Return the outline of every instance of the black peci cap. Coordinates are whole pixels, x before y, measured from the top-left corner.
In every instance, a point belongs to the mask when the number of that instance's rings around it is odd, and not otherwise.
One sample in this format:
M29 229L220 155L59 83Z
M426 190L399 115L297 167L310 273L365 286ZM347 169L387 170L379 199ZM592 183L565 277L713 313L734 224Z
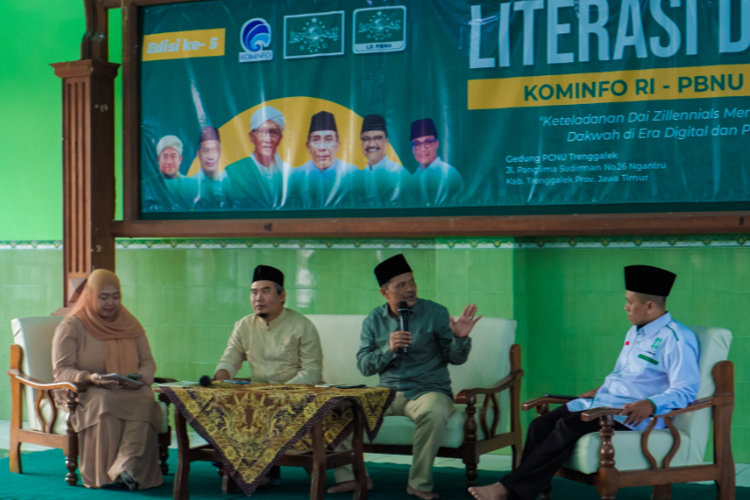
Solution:
M379 284L381 287L394 277L405 273L412 272L412 270L405 258L401 253L382 262L375 267L374 272Z
M326 130L330 130L338 133L335 118L333 114L325 111L322 111L312 116L311 121L310 127L308 135L318 131Z
M624 268L625 282L625 286L626 290L633 292L665 297L669 295L677 275L671 272L657 267L644 265L632 265Z
M410 140L416 139L420 137L429 136L434 136L436 140L438 136L437 130L434 123L432 119L427 118L414 121L411 125L411 129Z
M282 272L274 267L262 265L258 265L254 271L253 278L253 282L262 281L272 281L276 283L282 287L284 286L284 276Z
M379 115L368 115L364 117L362 126L360 134L371 131L382 131L387 136L387 132L385 119Z

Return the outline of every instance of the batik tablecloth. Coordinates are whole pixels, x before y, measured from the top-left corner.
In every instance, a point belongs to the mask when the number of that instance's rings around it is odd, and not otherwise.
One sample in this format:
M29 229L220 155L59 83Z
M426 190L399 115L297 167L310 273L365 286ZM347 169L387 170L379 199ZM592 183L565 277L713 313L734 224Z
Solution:
M231 475L247 495L252 494L261 478L269 471L275 461L292 448L299 450L311 450L310 430L323 420L323 434L326 445L337 447L353 430L353 407L337 409L337 405L346 400L354 402L364 416L363 428L370 439L374 439L382 423L384 413L391 403L395 393L386 388L367 388L349 389L321 388L307 385L260 384L238 385L216 382L210 387L173 387L161 386L162 391L190 425L223 457Z

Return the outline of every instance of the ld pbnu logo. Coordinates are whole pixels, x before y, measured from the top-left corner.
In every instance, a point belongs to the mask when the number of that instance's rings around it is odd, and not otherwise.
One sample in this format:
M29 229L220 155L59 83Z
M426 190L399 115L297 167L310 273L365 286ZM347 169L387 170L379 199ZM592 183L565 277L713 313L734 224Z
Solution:
M273 60L273 50L264 50L271 45L271 26L263 19L259 18L255 18L246 22L243 26L240 32L240 39L241 45L244 51L239 54L239 62L251 62Z

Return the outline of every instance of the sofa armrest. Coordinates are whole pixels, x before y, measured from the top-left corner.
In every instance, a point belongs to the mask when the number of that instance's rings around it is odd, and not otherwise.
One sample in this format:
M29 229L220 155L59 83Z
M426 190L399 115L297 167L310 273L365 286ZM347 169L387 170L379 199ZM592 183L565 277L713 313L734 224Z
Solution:
M581 421L588 422L596 420L602 417L619 415L622 410L621 408L598 407L583 411L581 415Z
M696 411L714 406L727 400L733 399L735 393L723 393L694 401L684 408L674 410L665 414L657 415L653 415L649 418L653 419L668 418L672 418L679 415ZM581 419L587 422L595 420L608 415L616 416L623 410L619 408L609 408L601 407L587 410L582 412Z
M529 411L535 408L537 408L538 413L546 413L549 404L564 404L579 398L576 396L567 396L563 397L559 396L544 396L523 403L520 408L524 411Z
M654 418L658 418L673 417L682 414L692 412L711 407L723 402L733 400L734 396L734 393L722 393L709 397L694 401L686 407L682 409L678 409L662 415L655 415Z
M87 392L87 387L82 385L69 382L65 382L45 383L24 375L14 368L7 371L8 375L17 380L22 384L40 390L46 391L50 390L65 389L77 393Z
M454 399L454 404L476 404L476 396L484 394L485 395L495 394L508 389L514 385L519 384L524 373L524 371L519 369L513 371L507 376L497 383L490 387L486 388L463 389Z

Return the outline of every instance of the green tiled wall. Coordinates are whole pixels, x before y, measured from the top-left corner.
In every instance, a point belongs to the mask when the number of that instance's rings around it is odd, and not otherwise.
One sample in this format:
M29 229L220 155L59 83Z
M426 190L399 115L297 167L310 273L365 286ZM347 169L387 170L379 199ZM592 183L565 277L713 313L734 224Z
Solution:
M8 379L5 373L9 366L9 347L12 343L11 319L19 317L46 315L62 305L62 252L58 250L8 250L0 252L0 326L0 372L3 380L0 384L0 419L10 419L10 410L11 400Z
M249 289L255 264L263 263L281 268L285 271L288 306L302 313L367 313L382 302L371 270L379 261L402 250L278 249L171 249L167 250L119 250L117 256L118 273L122 280L125 302L146 327L161 373L179 379L194 379L199 375L212 373L225 345L235 321L250 312ZM512 317L512 250L447 251L447 250L403 250L415 271L420 295L446 305L452 313L459 314L469 300L475 301L486 315ZM486 282L478 282L477 276L486 276Z
M389 248L330 248L118 249L117 262L125 303L145 325L161 375L190 380L212 372L236 320L250 312L248 296L253 267L260 262L282 268L286 273L289 306L303 313L366 313L381 302L371 270L376 263L403 250L415 271L421 297L434 299L448 307L452 314L458 314L467 302L476 302L482 314L518 320L517 340L522 346L525 375L523 396L531 398L544 392L579 393L597 386L611 369L629 325L623 311L622 266L635 263L659 265L675 271L679 277L668 305L674 317L684 323L727 327L734 335L730 358L736 365L737 406L734 417L733 435L735 458L750 463L750 369L741 360L750 356L747 322L750 299L750 261L745 247L631 248L423 248L400 250ZM13 317L47 314L61 305L61 250L0 250L0 319L7 334L0 335L0 366L8 366L8 346L11 341L9 321ZM10 399L7 384L0 384L0 419L8 419Z

